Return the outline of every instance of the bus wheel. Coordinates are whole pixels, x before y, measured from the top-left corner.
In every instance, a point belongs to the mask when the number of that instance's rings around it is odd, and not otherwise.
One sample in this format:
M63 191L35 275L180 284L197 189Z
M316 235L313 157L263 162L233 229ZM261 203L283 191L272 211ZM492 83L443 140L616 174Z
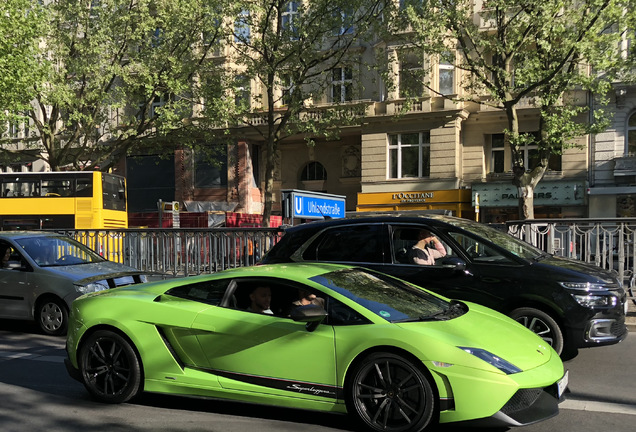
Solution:
M52 297L49 297L37 302L35 318L41 329L45 334L52 335L62 335L66 334L68 323L68 310L66 304L60 299Z

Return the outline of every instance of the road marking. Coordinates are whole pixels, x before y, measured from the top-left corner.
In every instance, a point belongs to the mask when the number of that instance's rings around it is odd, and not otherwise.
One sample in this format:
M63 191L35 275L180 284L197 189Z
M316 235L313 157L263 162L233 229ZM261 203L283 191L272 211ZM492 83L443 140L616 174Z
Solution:
M567 399L558 405L560 409L568 409L573 410L619 414L636 415L636 405L631 405L615 403L600 402L584 400L577 400Z

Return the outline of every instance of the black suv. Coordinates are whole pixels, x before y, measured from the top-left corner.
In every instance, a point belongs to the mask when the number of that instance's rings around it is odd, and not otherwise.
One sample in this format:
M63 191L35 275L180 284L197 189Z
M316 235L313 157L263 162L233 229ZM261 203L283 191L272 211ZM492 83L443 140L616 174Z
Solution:
M265 256L261 263L275 263L295 261L311 262L316 261L356 264L395 276L451 298L475 302L499 311L518 321L538 334L558 352L584 347L615 344L627 337L625 322L626 294L615 273L580 261L553 256L497 229L470 220L446 216L415 217L393 216L380 216L313 222L288 228L283 237ZM424 230L438 239L446 253L431 265L414 264L411 251Z

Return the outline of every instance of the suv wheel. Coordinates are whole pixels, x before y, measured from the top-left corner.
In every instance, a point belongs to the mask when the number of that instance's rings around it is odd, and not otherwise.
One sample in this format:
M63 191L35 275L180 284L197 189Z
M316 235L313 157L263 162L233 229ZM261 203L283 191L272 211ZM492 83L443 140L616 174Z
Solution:
M509 316L532 331L540 337L547 343L560 355L564 347L564 341L562 332L556 321L548 314L538 309L528 307L524 307L513 310Z

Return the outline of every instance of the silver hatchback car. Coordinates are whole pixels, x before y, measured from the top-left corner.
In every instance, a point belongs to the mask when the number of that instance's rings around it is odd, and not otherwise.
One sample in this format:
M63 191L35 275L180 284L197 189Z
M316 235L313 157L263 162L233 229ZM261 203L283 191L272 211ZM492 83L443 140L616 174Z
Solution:
M66 333L68 322L68 311L73 300L83 294L121 286L146 282L146 276L143 272L127 266L107 260L86 246L64 235L45 232L0 232L0 318L27 320L35 320L46 335L62 335Z

